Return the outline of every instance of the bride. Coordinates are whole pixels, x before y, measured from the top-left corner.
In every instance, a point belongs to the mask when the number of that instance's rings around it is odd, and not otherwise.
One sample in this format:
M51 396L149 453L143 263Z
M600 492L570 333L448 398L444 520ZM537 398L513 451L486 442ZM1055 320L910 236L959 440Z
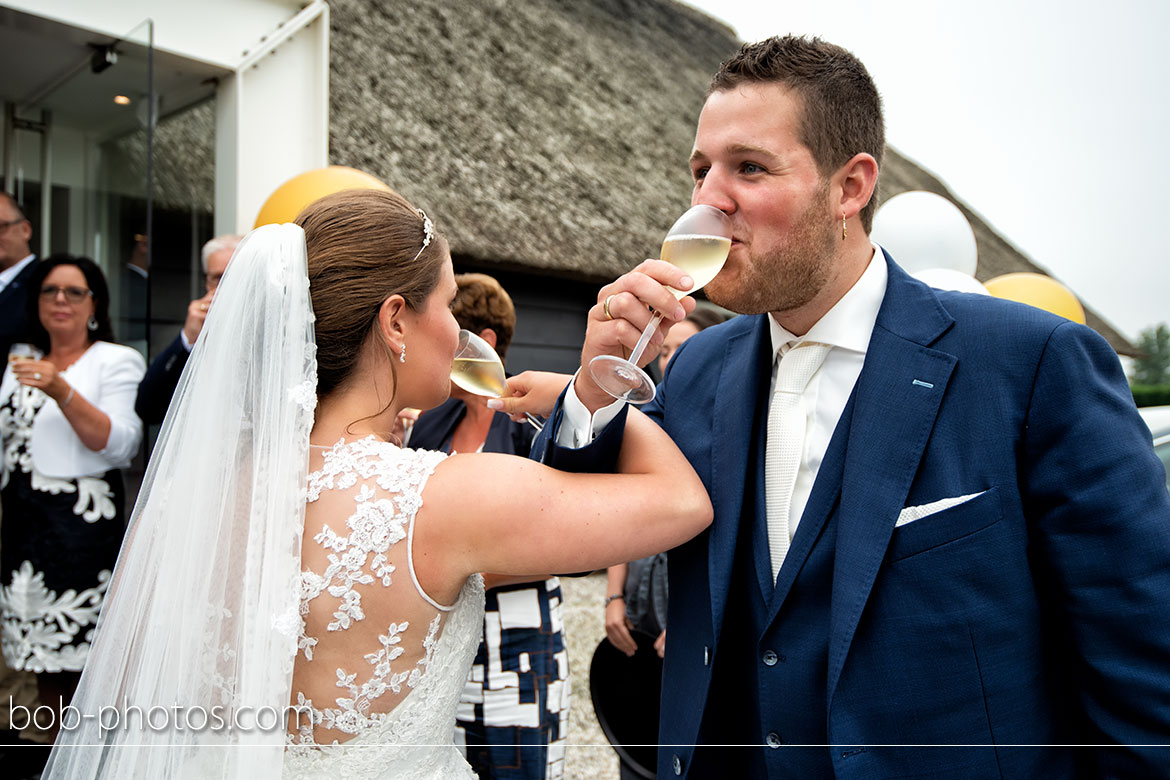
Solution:
M399 448L389 435L401 408L431 408L446 399L458 327L448 308L456 292L449 250L426 216L393 192L341 192L312 204L294 224L256 229L238 247L168 413L136 505L90 657L72 706L66 707L45 778L475 778L451 739L454 712L482 630L483 571L520 578L598 569L670 548L699 533L711 520L710 502L690 466L657 426L630 410L616 474L573 474L506 455L440 453Z

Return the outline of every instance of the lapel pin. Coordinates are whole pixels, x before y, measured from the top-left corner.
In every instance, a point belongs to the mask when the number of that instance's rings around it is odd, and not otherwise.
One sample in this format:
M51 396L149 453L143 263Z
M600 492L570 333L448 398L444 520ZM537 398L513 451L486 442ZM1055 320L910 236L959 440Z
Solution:
M912 383L914 385L923 387L928 389L932 389L935 385L923 381L918 379L914 379Z

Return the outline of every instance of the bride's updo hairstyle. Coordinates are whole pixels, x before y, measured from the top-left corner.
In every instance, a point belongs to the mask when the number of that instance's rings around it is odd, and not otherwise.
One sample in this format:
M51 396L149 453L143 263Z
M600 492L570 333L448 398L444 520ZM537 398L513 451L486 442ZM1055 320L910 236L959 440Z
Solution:
M325 196L306 207L295 221L305 232L310 295L315 321L318 397L324 397L347 381L368 338L382 338L375 325L380 306L390 295L400 294L411 309L419 312L436 286L448 251L446 241L438 235L423 249L426 234L423 217L405 198L394 192L362 189L344 191ZM396 359L388 361L397 386Z

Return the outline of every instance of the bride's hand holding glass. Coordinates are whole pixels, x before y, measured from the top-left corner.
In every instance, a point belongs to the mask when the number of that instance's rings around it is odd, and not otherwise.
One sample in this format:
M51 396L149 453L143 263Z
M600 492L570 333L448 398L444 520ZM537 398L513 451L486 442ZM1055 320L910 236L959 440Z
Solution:
M703 287L717 275L726 261L732 242L731 220L720 210L708 205L694 205L678 218L666 234L661 249L661 258L689 273L684 286L675 287L669 291L678 299ZM659 308L641 333L628 358L610 354L593 357L588 364L589 372L596 384L610 396L633 403L647 403L655 397L655 384L640 367L654 357L656 350L646 358L646 351L651 342L661 344L665 334L659 326L670 311L676 320L681 318L678 306L668 304ZM613 319L614 294L602 299L603 315Z
M591 309L582 359L582 368L575 385L576 395L591 412L617 399L644 404L654 398L654 384L641 368L654 357L663 339L671 326L691 312L697 303L686 294L698 290L718 274L726 260L732 236L730 219L721 211L708 205L696 205L687 210L666 233L661 252L662 260L648 260L610 285L604 286L598 296L598 305Z
M596 304L589 311L581 359L581 369L577 372L574 389L579 400L592 412L613 403L614 397L600 387L589 370L590 362L600 356L611 356L626 359L658 312L665 315L658 323L649 341L650 347L659 348L672 324L684 319L695 307L696 301L688 296L678 299L673 290L690 290L694 283L689 275L674 265L658 259L647 259L632 270L599 290ZM653 359L657 349L652 349L642 356L643 365Z

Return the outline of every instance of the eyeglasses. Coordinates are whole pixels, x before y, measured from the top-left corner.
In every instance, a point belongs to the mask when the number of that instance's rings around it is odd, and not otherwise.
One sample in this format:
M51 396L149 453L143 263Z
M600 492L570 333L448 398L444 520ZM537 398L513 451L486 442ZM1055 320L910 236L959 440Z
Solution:
M24 218L17 218L19 219L0 221L0 232L4 231L11 227L22 223L28 220Z
M46 285L40 289L40 296L42 300L55 300L59 294L63 293L67 302L71 304L80 304L88 297L92 297L92 290L78 287L61 287L54 285Z

